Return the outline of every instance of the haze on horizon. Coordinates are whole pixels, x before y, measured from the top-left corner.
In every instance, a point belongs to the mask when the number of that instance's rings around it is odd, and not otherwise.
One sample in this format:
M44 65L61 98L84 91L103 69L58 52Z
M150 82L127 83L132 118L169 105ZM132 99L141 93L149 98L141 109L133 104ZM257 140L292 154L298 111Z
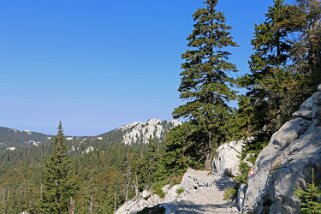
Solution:
M180 79L181 54L186 48L186 38L193 29L192 15L196 9L202 7L202 0L198 1L163 0L150 2L146 0L138 1L125 0L121 1L65 1L17 0L17 1L0 1L0 60L0 91L1 97L0 126L32 130L54 135L59 120L62 120L67 135L95 135L134 121L145 121L150 118L171 119L171 111L181 103L177 91ZM254 0L239 1L231 0L220 0L219 8L227 18L227 23L233 26L232 35L241 47L230 50L232 54L231 61L237 65L241 75L248 71L247 61L251 51L250 42L254 24L259 20L263 21L265 11L273 0L265 0L258 3Z

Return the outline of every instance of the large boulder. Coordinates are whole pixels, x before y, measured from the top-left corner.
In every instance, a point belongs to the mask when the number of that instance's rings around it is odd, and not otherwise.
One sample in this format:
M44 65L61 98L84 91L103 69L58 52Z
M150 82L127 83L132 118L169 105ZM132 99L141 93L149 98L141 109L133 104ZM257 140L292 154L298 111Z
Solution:
M146 191L144 195L148 199L143 198L143 193L141 195L142 197L132 199L123 204L115 213L116 214L135 214L145 208L152 207L161 202L162 200L158 195L154 194L151 194L150 196ZM149 195L149 196L148 197L146 196Z
M312 168L318 169L316 175L317 180L321 180L321 171L320 173L321 164L321 92L316 92L313 96L303 103L299 111L293 114L294 118L286 123L280 130L273 135L267 147L263 149L259 155L253 168L256 173L256 175L248 180L248 186L243 204L243 211L246 213L269 213L273 214L294 213L300 213L300 202L294 195L295 189L299 186L304 187L307 182L311 182L311 174Z
M245 143L245 141L241 140L239 141L234 141L227 143L221 145L217 150L217 155L213 160L212 164L213 168L213 170L212 168L213 174L222 175L235 176L239 175L239 166L242 149Z

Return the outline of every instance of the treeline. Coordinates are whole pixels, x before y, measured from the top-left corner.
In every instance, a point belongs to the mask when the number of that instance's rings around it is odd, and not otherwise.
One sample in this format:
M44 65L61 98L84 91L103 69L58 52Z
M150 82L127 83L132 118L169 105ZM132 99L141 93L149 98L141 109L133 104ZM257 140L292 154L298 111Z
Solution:
M157 167L158 160L161 158L164 144L151 141L149 145L141 144L136 144L131 146L120 143L113 143L101 141L85 145L84 148L92 146L94 150L90 152L86 153L76 150L72 151L72 147L75 146L74 142L67 141L62 137L63 133L59 132L60 139L51 144L40 145L39 147L22 148L18 148L14 151L0 151L0 213L9 214L14 214L26 211L31 214L48 213L68 213L71 208L77 213L113 213L122 204L127 200L132 198L139 194L142 190L151 188L152 182L152 177ZM61 195L59 204L56 203L55 195Z
M316 90L317 85L321 83L321 4L319 0L298 0L293 4L289 4L282 0L274 0L273 5L268 8L263 22L255 25L252 42L253 52L249 59L250 72L243 76L237 76L237 67L229 61L230 48L237 46L230 34L231 26L227 25L223 13L216 10L217 0L206 0L203 8L197 10L193 15L195 23L193 33L187 37L189 49L182 56L183 60L181 76L181 83L179 89L180 97L187 102L173 111L174 118L184 118L186 122L172 131L166 140L166 147L165 160L169 171L176 171L189 166L203 166L210 169L210 163L217 147L221 144L231 139L235 140L251 137L255 139L252 143L248 145L242 155L253 154L251 160L255 161L256 156L270 139L271 135L279 129L291 116L293 112L297 110L300 104ZM237 99L238 107L232 108L230 102ZM240 94L235 91L242 88L247 90L245 94Z
M253 52L249 59L250 73L243 76L237 76L237 67L229 59L231 47L238 48L230 33L231 27L227 24L224 14L216 9L217 0L205 0L203 8L198 9L193 16L195 22L193 31L188 37L188 50L182 54L183 61L179 90L181 99L187 102L173 110L173 117L184 119L185 122L168 133L163 143L138 144L129 146L118 143L101 142L94 146L95 150L86 154L75 151L71 153L71 144L57 152L57 146L47 145L32 149L26 149L0 153L0 209L2 213L18 213L25 210L31 213L44 213L43 209L51 209L52 191L59 191L50 185L50 180L57 181L68 177L68 182L63 184L72 185L64 199L63 205L57 205L58 208L50 213L67 213L71 208L77 213L112 213L125 201L138 195L142 189L151 189L162 197L161 187L168 183L178 183L182 173L189 167L209 169L217 147L228 140L252 137L255 139L244 150L242 156L252 155L250 161L255 161L257 155L266 144L272 135L283 123L287 121L302 102L315 91L316 87L321 81L321 6L319 0L298 0L291 5L281 0L275 0L266 12L264 21L255 25L252 42ZM247 165L241 162L242 175L236 179L240 182L246 182ZM66 157L66 165L57 168L55 162L59 156ZM65 176L53 178L64 166L71 166L66 168ZM238 94L238 88L246 88L246 94ZM230 107L233 100L237 100L238 108ZM65 142L62 136L54 145ZM46 203L46 194L51 195Z

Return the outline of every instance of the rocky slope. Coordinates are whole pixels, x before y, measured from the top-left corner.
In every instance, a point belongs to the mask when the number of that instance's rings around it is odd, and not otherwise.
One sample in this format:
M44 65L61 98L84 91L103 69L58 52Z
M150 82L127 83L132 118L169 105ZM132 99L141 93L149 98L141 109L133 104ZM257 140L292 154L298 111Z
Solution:
M231 203L223 200L225 189L234 185L234 182L230 178L219 175L213 175L208 171L197 171L189 168L184 175L180 184L170 187L168 185L162 188L165 193L165 197L162 199L158 196L148 191L142 192L139 198L136 198L127 202L117 210L116 214L131 214L136 213L148 207L154 207L157 205L165 210L165 214L188 213L202 213L206 214L221 213L238 213L237 208L233 207Z
M321 88L319 85L318 91L310 98L304 102L298 111L293 114L293 119L289 121L277 132L272 137L269 144L259 155L254 166L254 170L256 171L256 175L248 180L248 187L241 190L246 192L244 201L239 201L244 212L255 213L269 213L273 214L284 213L299 213L299 201L294 195L294 191L298 186L305 187L307 182L311 182L311 174L312 168L316 168L316 181L320 181L321 176Z
M95 136L73 137L69 136L65 137L69 144L74 145L72 150L74 150L83 144L89 147L84 149L86 154L87 149L95 143L108 142L120 142L126 144L143 143L147 144L150 139L157 141L163 140L166 133L171 129L176 126L180 124L180 122L176 120L170 121L161 120L157 119L151 119L146 122L136 122L131 124L125 125L121 127L105 133L100 135ZM34 132L28 130L22 131L15 129L0 127L0 149L4 150L13 151L17 148L22 148L32 146L37 146L42 143L51 143L51 136L45 134Z
M119 210L115 213L124 214L136 213L148 207L162 207L165 211L165 213L206 213L210 214L215 213L221 214L226 213L238 213L237 208L230 202L223 200L224 196L224 192L226 189L235 185L234 181L229 176L234 175L238 175L239 171L238 167L240 159L241 150L247 141L241 140L239 141L234 141L221 145L218 149L218 155L213 161L213 168L212 172L206 171L200 171L189 169L187 171L184 175L180 184L170 187L169 185L162 187L165 194L163 199L149 191L142 192L139 197L129 201L119 208ZM159 210L154 213L161 213Z
M98 136L108 141L121 142L125 144L129 144L142 143L147 144L151 138L153 140L159 141L163 140L166 132L167 132L174 127L180 124L180 122L176 120L168 121L156 119L151 119L146 122L137 122L126 125L121 126L121 127L106 133Z

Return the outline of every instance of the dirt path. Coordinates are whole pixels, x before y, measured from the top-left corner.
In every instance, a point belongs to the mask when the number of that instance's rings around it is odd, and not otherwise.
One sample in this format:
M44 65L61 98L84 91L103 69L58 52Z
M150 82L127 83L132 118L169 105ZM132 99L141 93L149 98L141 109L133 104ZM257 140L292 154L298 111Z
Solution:
M237 214L238 212L237 208L232 206L230 202L223 200L224 194L224 190L229 187L233 186L233 182L228 178L211 175L206 171L193 171L191 174L191 178L198 178L198 182L202 184L201 187L197 188L196 191L191 194L187 193L182 198L172 202L167 203L163 205L166 209L168 214L186 213L197 214L231 214Z

